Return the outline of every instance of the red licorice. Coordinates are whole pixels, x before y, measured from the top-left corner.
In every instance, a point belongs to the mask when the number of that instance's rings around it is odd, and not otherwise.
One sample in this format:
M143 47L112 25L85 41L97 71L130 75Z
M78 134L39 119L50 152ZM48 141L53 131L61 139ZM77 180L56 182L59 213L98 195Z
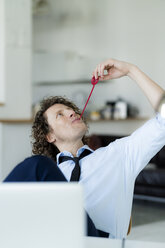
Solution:
M91 80L91 83L93 86L88 98L83 110L80 117L80 120L82 116L88 103L92 93L96 84L98 83L99 79L97 79L99 78L95 79L94 75Z

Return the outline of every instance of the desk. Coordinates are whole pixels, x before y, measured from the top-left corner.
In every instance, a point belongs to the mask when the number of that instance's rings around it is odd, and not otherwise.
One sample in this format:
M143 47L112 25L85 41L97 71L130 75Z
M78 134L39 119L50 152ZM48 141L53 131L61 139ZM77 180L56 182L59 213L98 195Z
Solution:
M84 247L87 248L122 248L165 248L165 243L148 242L144 241L128 240L125 241L125 245L126 246L122 247L122 240L117 240L101 238L87 237L85 237L85 243Z

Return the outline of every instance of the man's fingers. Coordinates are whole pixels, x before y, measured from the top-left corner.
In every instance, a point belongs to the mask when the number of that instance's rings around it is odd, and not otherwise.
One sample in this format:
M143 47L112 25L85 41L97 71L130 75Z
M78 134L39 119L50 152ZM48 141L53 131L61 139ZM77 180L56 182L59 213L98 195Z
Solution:
M96 68L94 74L96 80L98 76L98 69Z
M100 80L101 78L105 80L109 79L110 76L109 75L107 79L107 75L104 74L104 71L107 70L107 71L112 67L114 66L114 60L112 59L110 59L102 63L98 64L92 75L97 79L99 77Z
M98 77L99 71L99 65L98 65L95 70L94 73L95 79L99 78Z
M101 64L100 69L101 67L100 72L100 76L103 77L104 77L104 75L105 65L103 64Z
M110 80L111 79L111 75L104 75L103 77L99 77L99 80L102 81Z
M101 64L99 64L98 67L98 71L101 76Z
M104 65L102 64L98 64L96 68L93 72L92 74L96 79L100 76L103 77L104 75Z

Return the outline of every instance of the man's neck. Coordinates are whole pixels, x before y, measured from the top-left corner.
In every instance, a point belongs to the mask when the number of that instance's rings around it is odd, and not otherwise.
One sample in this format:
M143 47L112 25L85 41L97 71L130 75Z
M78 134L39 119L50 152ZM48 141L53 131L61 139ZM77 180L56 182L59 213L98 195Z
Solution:
M71 143L65 144L67 143L59 145L58 146L58 150L59 148L60 152L67 151L71 153L75 158L78 150L79 149L83 146L84 146L83 142L81 141L76 141L78 142Z

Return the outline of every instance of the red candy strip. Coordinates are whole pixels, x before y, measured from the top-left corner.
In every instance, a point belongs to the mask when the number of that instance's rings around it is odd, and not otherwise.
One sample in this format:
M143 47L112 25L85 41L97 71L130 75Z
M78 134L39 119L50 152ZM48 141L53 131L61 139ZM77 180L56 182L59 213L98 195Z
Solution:
M94 75L91 80L92 85L96 85L98 83L99 79L100 78L95 79Z
M79 119L81 119L82 116L88 103L92 93L96 84L98 83L99 79L95 79L94 75L91 80L91 83L93 86L88 98L83 110Z

